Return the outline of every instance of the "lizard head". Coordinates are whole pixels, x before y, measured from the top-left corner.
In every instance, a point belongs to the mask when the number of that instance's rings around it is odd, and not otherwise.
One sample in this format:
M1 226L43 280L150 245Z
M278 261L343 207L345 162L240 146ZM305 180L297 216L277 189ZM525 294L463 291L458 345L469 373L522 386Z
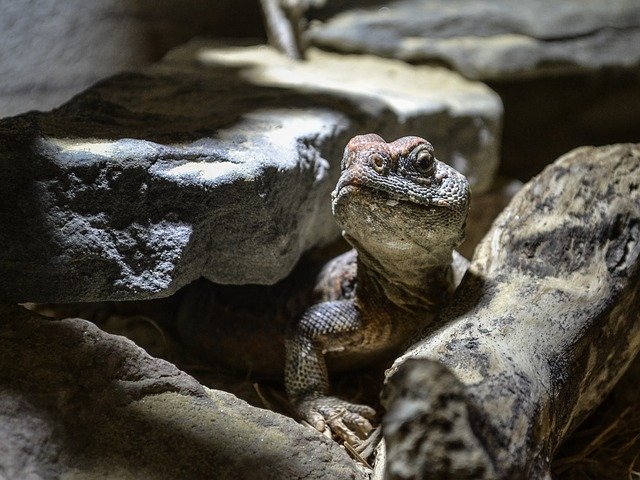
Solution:
M347 240L359 249L373 250L382 249L410 254L413 248L432 250L453 249L462 242L470 194L469 186L465 177L454 169L436 159L432 145L420 137L410 136L388 143L376 134L355 136L345 148L341 166L342 172L332 196L333 213Z

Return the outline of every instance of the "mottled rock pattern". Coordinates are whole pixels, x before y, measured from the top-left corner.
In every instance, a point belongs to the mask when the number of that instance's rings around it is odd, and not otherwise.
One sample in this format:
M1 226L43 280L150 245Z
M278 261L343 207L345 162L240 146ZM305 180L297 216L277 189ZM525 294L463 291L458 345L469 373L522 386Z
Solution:
M449 65L469 78L488 80L593 71L611 67L625 68L636 67L640 64L640 5L635 0L618 0L607 2L596 0L574 0L551 4L535 0L522 1L515 4L507 0L454 0L394 0L385 2L350 1L345 9L344 2L330 2L326 11L316 13L325 22L310 33L311 41L318 46L350 53L358 52L371 53L413 62L437 62Z
M329 194L336 182L342 151L349 137L372 130L392 139L410 132L430 139L436 146L439 158L460 167L480 192L490 183L497 164L497 140L501 110L499 98L483 84L470 82L445 69L407 66L402 62L310 52L310 62L297 65L266 47L226 48L195 42L170 54L162 63L103 81L53 112L24 114L0 121L0 224L0 298L13 301L56 302L136 299L166 296L199 277L226 284L271 284L287 275L304 251L336 238L339 233L330 214Z
M439 316L439 324L393 365L385 392L388 412L385 422L389 471L394 473L390 478L403 478L400 464L414 462L413 469L419 469L433 458L440 459L436 473L444 478L521 479L550 479L549 463L562 441L604 398L640 350L640 315L637 308L640 296L640 144L620 144L601 148L585 147L569 152L527 184L513 199L476 250L474 259L450 306ZM461 453L476 460L473 471L453 470ZM397 437L392 433L400 428L413 434ZM456 412L468 418L462 422Z
M207 389L168 362L151 357L124 337L106 334L89 322L78 319L50 321L18 307L1 304L0 309L0 435L0 477L14 479L173 479L182 478L205 479L213 478L248 479L334 478L362 479L354 463L337 444L290 419L266 410L252 407L230 394Z
M474 420L471 411L472 407L465 398L464 385L441 363L424 359L408 358L398 369L386 386L387 401L390 407L383 420L386 454L386 473L389 480L435 478L457 479L497 479L490 454L484 450L482 440L469 432L469 424Z

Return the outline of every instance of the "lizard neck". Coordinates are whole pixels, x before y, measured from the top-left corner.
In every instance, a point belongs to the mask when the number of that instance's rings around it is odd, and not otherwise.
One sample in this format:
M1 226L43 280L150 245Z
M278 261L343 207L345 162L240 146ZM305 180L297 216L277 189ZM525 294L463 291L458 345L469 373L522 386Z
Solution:
M388 248L366 248L347 236L347 240L354 245L358 252L357 285L359 298L363 299L372 298L385 299L393 305L412 312L432 311L445 299L452 289L452 271L451 267L453 246L443 245L435 245L430 249L417 245L399 250Z

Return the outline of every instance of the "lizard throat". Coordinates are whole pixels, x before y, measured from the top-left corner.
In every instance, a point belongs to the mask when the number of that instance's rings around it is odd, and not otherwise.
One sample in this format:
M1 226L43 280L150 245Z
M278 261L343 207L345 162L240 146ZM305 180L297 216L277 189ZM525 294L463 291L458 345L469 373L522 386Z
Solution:
M344 238L358 250L358 283L360 291L359 296L382 295L391 303L405 310L430 310L441 302L452 289L451 267L453 247L444 246L440 249L428 251L414 244L407 246L406 250L391 250L385 246L378 249L367 248L346 233Z

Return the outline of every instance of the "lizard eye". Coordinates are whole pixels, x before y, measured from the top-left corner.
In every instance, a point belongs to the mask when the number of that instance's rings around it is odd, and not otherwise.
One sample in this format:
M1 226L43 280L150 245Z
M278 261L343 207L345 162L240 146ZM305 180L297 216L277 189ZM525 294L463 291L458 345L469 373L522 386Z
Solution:
M434 158L432 152L425 146L420 146L417 150L414 156L414 160L413 164L416 171L423 174L427 174L431 173L434 167Z
M379 173L383 173L385 168L385 160L382 155L381 155L377 153L373 153L370 157L370 162L375 171Z

